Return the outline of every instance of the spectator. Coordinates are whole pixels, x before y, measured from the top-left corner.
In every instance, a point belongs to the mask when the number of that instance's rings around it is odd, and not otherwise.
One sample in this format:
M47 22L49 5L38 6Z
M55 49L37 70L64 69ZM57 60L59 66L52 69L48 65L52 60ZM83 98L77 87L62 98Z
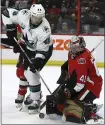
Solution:
M80 31L84 34L91 34L92 32L91 28L89 24L85 24L83 25L82 26L82 31Z
M68 10L65 4L63 3L61 6L61 14L63 18L66 14L67 14Z
M57 26L58 30L59 29L62 23L63 18L62 18L61 14L58 19Z
M19 10L24 9L29 9L33 2L33 0L25 0L21 1L23 0L18 0L17 2L16 0L15 7L15 8Z
M105 17L103 11L104 6L105 4L104 5L105 1L103 4L103 7L101 3L100 5L101 2L98 0L91 0L87 2L86 0L82 0L81 3L81 25L83 25L82 28L82 32L85 33L90 33L94 34L98 33L97 34L101 32L102 35L102 31L105 31L101 28L103 27L104 29L104 27L105 22L104 24ZM103 33L104 35L104 32Z
M14 0L1 0L1 6L10 7L14 6L15 2Z
M57 27L55 23L51 23L50 26L51 26L51 30L52 34L54 33L58 33L56 31L57 28L55 27Z
M52 22L53 23L57 24L58 20L58 16L54 14L50 14L50 16L49 14L47 18L51 25Z
M60 8L56 8L58 7L54 4L51 6L53 7L48 10L48 14L52 14L59 15L61 11Z
M62 22L61 27L58 31L57 33L60 34L69 34L70 33L69 30L69 24L65 21L66 22Z

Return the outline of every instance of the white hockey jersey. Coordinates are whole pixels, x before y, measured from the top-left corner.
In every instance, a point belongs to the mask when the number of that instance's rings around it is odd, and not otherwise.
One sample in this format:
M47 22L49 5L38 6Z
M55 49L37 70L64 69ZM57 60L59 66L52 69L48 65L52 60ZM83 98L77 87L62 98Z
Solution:
M19 11L15 9L9 8L8 7L9 17L9 18L5 16L2 13L2 18L4 25L9 24L19 24L22 30L22 33L25 40L25 42L27 45L27 49L31 50L32 51L45 51L45 52L49 50L49 48L52 44L51 33L51 29L49 23L46 19L47 18L43 18L43 20L41 24L37 27L36 28L32 28L30 25L30 13L28 9L23 9ZM44 41L48 38L51 39L47 42Z

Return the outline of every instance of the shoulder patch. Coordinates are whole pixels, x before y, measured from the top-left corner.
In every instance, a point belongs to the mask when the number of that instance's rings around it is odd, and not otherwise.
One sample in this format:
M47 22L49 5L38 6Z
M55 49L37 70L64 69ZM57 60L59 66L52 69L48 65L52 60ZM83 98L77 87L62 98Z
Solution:
M50 27L46 26L41 27L43 28L43 32L49 33L47 32L49 32L49 28Z
M85 58L81 58L77 60L78 62L78 64L86 64L86 62Z
M2 13L3 15L9 18L10 17L9 14L8 10L6 8Z
M27 14L28 16L28 10L24 9L23 9L19 12L23 13L21 14L26 16Z
M11 14L14 16L18 14L18 11L15 11Z

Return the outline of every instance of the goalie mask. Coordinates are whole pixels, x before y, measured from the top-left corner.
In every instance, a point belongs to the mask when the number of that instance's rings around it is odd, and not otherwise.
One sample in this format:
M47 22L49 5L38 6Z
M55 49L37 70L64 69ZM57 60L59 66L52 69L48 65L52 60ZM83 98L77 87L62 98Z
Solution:
M85 49L86 45L86 44L83 37L74 36L72 37L71 38L69 46L70 51L70 55L73 54L75 56L77 56L75 55L81 52Z
M31 19L31 23L34 25L36 25L40 24L43 18L44 16L45 18L45 11L42 5L40 4L33 4L30 9Z

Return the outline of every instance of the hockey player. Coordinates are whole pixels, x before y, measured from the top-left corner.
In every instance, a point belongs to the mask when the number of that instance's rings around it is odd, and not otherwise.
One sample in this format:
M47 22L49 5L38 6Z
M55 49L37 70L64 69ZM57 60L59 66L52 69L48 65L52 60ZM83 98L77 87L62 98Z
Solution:
M57 82L59 84L61 84L61 87L57 93L53 95L49 96L47 96L46 111L47 114L57 113L58 114L63 114L63 121L65 118L65 121L79 123L85 123L91 119L92 119L95 121L100 120L102 123L103 119L94 113L98 112L97 111L97 107L95 103L94 105L93 102L96 98L99 98L102 87L103 80L102 79L101 75L100 75L95 63L95 59L92 55L90 51L86 48L86 44L83 38L84 37L73 36L70 41L68 57L68 60L62 65L61 70L61 75ZM51 104L54 102L55 105Z
M16 76L20 79L19 81L19 85L18 92L16 100L15 98L16 107L20 107L22 105L25 95L27 92L28 83L24 75L24 69L23 62L24 64L23 59L24 56L22 52L20 52L18 60L16 67L17 67L16 72ZM21 29L19 25L11 24L7 24L6 27L6 32L7 38L1 38L1 41L2 45L6 46L4 45L12 46L13 48L13 52L16 53L17 53L17 45L15 41L14 42L14 37L16 38L18 37L19 39L18 34L21 35ZM3 15L8 16L10 15L8 15L8 11L6 8L3 12ZM8 23L8 20L7 21Z
M2 12L3 15L5 16L3 19L6 17L8 17L4 20L7 21L6 30L6 32L7 38L1 38L1 42L5 47L5 45L12 46L13 46L13 52L16 53L17 53L17 49L18 47L14 40L14 37L19 39L21 36L22 30L21 32L21 27L19 25L15 24L8 24L9 22L8 23L9 19L8 19L9 17L9 16L8 10L6 7ZM24 63L23 59L24 55L22 52L20 52L18 60L16 67L17 67L16 72L16 76L20 79L19 84L18 92L17 97L15 100L16 105L17 103L16 107L20 107L24 100L25 95L27 92L28 83L24 75L24 68L23 63ZM16 13L18 13L19 10L26 8L30 8L32 4L32 2L35 3L33 2L35 1L30 1L30 4L28 4L25 6L21 6L21 4L19 4L13 8L17 9L14 11L15 10L13 9L10 10L13 11ZM21 43L21 40L20 41Z
M3 21L6 26L10 25L11 24L19 24L22 30L23 40L24 41L20 44L24 49L27 54L30 58L33 63L33 65L30 64L25 56L24 55L23 62L25 71L24 72L25 77L28 83L29 83L30 95L25 101L24 103L28 106L29 113L34 113L40 108L40 104L39 104L41 96L40 97L41 91L41 86L40 79L38 75L35 70L39 71L39 73L51 56L52 54L53 48L51 36L51 29L49 24L45 17L45 11L42 5L40 4L33 4L30 9L31 10L25 9L18 11L14 9L8 9L9 17L9 18L4 15L2 15ZM17 45L15 52L21 52L20 48ZM8 18L8 22L6 21ZM23 96L22 100L24 98Z

